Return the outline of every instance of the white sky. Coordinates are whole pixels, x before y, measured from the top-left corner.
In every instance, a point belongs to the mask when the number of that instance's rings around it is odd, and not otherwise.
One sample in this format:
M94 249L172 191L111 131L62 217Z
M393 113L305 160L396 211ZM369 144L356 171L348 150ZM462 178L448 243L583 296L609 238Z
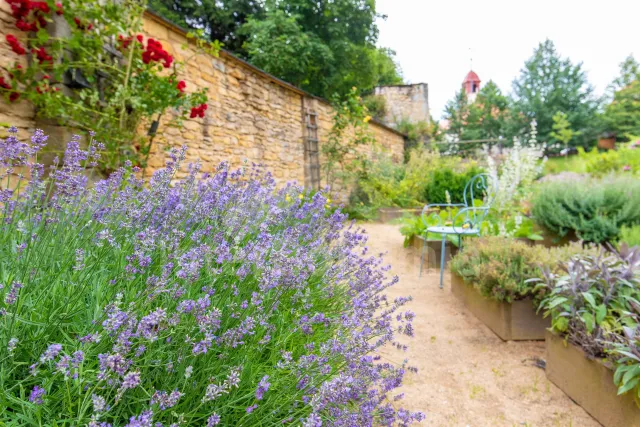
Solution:
M533 1L511 0L376 0L378 13L388 16L386 21L378 22L380 32L378 45L395 49L405 79L410 83L428 82L430 110L433 117L439 119L446 103L459 88L470 67L470 47L473 60L473 66L483 83L491 79L506 93L511 92L511 83L532 53L537 44L547 38L554 42L560 55L569 57L574 63L581 62L598 94L602 94L618 72L619 63L631 52L640 61L640 0L537 0Z

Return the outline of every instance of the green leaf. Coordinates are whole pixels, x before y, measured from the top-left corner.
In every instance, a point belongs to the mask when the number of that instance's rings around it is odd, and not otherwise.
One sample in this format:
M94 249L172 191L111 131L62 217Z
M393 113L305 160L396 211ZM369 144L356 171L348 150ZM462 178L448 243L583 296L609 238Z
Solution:
M627 370L622 379L622 383L623 385L628 383L632 378L637 377L640 373L640 365L634 365L629 369Z
M530 235L529 233L527 237L529 240L540 241L544 240L544 237L538 234L532 233Z
M587 292L583 292L582 294L585 299L591 306L595 308L596 307L596 303L594 298L591 294Z
M567 330L569 324L569 320L565 317L559 317L554 321L553 325L553 329L554 329L560 332L563 332Z
M564 297L559 297L554 299L549 303L548 308L548 309L552 309L565 302L568 301L568 298Z
M588 332L590 333L593 331L595 324L594 317L591 313L585 312L586 313L582 313L581 318L584 322Z
M637 385L640 380L640 378L637 377L619 387L618 392L617 394L620 395L625 393L633 388Z
M601 304L597 306L596 311L596 323L599 325L603 322L607 314L607 307L603 304Z

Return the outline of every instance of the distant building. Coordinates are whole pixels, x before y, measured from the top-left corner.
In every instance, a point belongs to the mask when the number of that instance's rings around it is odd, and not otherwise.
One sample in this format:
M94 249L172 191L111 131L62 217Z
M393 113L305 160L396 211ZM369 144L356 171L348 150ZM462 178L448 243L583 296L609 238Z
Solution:
M429 123L430 119L429 111L428 92L428 85L424 83L403 85L383 86L375 88L374 95L384 98L386 106L385 116L381 119L387 125L395 128L400 121L405 120L414 123L422 121Z
M471 70L466 76L463 82L463 86L467 96L469 103L473 103L475 100L480 89L481 80L475 72Z

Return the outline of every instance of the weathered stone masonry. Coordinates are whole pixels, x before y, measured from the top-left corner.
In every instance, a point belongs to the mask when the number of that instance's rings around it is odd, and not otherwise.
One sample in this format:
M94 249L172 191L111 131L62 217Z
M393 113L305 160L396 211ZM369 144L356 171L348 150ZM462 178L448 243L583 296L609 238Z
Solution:
M234 168L247 162L265 165L280 183L293 180L309 185L311 181L310 155L305 155L305 139L307 135L307 112L315 113L317 118L317 134L320 145L325 141L331 128L333 111L330 104L268 74L224 51L217 58L206 55L195 55L190 47L184 31L152 13L146 13L144 24L145 35L158 40L176 59L185 61L192 58L186 65L184 72L187 89L208 88L209 107L204 119L186 120L182 129L162 126L170 117L163 118L149 161L150 169L162 168L167 158L166 148L188 145L187 160L202 162L202 171L211 171L222 161L228 161ZM36 127L33 108L26 102L7 104L3 99L0 103L0 123L16 125L24 138ZM375 135L377 143L398 159L402 158L404 135L380 123L371 122L370 128ZM19 37L24 36L13 30L13 22L7 2L0 2L0 35L2 42L9 31ZM5 69L20 59L4 43L0 43L1 67Z

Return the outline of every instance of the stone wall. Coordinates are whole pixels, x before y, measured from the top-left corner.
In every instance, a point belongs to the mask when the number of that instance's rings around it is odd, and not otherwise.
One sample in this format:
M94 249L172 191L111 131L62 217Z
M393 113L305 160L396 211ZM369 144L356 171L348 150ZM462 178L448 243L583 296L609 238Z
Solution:
M414 123L420 121L424 121L429 122L428 86L425 82L419 84L376 87L374 94L385 99L386 107L386 113L383 120L385 124L395 127L400 120L405 119Z
M309 156L305 156L305 138L307 134L305 115L308 111L316 112L318 120L318 137L321 145L331 128L333 110L327 101L313 96L260 70L224 51L217 57L195 54L183 30L148 12L143 23L146 36L158 40L178 60L192 59L186 64L183 77L187 84L187 89L208 88L208 106L204 119L186 120L181 129L165 126L171 117L163 117L149 160L150 170L162 167L167 159L167 148L188 145L187 160L202 162L202 171L211 171L222 161L228 161L232 167L238 167L246 162L263 164L271 171L279 182L296 181L309 184ZM17 125L22 136L28 135L36 125L33 109L25 101L8 105L3 99L0 103L0 123ZM0 66L6 68L18 59L3 41L9 31L19 37L24 36L13 30L13 21L7 2L0 2ZM371 122L370 127L380 145L393 154L396 159L402 159L404 136L380 123Z

